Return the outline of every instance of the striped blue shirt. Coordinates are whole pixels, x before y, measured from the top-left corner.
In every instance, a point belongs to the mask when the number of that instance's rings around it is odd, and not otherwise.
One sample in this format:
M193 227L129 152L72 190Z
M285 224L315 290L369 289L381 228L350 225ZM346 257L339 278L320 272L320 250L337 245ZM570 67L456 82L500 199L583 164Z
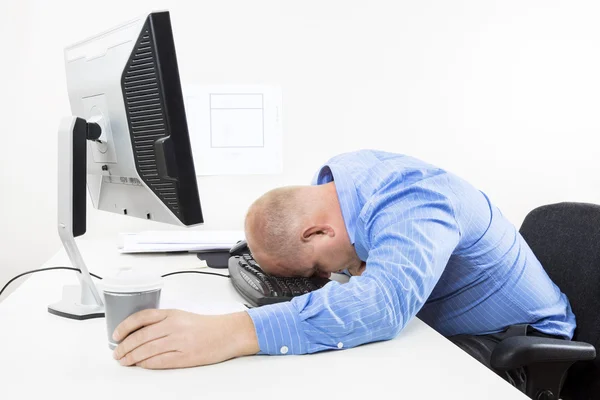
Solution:
M489 200L486 195L455 175L411 157L383 152L364 150L335 156L320 169L312 184L323 184L334 180L347 231L360 259L367 262L365 272L343 284L333 281L321 289L295 298L289 302L255 308L247 311L254 322L261 354L302 354L332 349L349 348L368 342L392 339L415 315L446 337L461 334L484 334L498 332L510 325L528 323L541 332L572 339L576 323L568 299L550 279L518 231Z

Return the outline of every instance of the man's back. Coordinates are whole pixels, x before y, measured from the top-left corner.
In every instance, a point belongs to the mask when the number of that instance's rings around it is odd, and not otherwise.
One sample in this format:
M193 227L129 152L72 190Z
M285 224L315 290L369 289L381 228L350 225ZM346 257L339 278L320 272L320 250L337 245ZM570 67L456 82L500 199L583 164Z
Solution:
M370 222L376 218L378 213L388 213L392 219L396 210L398 215L408 209L435 210L437 198L445 198L451 206L459 234L458 242L439 280L418 315L421 319L446 336L461 334L483 334L497 332L511 325L528 323L543 333L571 338L575 327L575 318L566 297L551 281L529 247L515 228L489 200L487 196L459 177L411 157L382 152L364 150L334 157L320 173L317 183L324 183L333 179L342 186L351 187L346 181L351 180L356 191L344 199L344 192L338 193L349 233L361 258L365 260L373 244ZM430 238L434 243L445 238ZM414 237L421 237L417 231Z

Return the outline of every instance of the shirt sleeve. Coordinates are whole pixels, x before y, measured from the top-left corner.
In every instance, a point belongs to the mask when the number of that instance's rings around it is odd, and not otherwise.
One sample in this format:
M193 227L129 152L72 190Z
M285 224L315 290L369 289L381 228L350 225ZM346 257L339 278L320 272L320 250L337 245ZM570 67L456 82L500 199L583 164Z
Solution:
M276 304L247 310L255 325L261 354L297 354L312 353L325 350L348 348L369 342L391 339L397 335L411 318L415 316L432 292L459 240L460 234L451 203L448 198L433 189L426 186L403 188L372 203L363 222L370 242L366 271L360 276L352 277L348 283L343 284L333 281L316 291L294 298L289 302Z

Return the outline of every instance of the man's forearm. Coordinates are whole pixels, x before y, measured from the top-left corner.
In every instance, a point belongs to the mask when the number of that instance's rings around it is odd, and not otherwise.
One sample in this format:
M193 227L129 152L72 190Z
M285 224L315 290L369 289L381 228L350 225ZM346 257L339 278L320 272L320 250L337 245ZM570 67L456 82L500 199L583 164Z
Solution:
M384 290L371 279L356 276L343 286L333 281L316 291L294 298L290 301L250 309L248 312L254 323L261 354L283 355L313 353L326 350L338 350L350 348L370 341L387 339L394 336L403 318L395 318L401 311L384 306L389 303Z
M230 314L223 321L224 324L222 332L231 332L235 346L235 356L244 356L257 354L260 350L254 324L247 312L240 312L238 313Z

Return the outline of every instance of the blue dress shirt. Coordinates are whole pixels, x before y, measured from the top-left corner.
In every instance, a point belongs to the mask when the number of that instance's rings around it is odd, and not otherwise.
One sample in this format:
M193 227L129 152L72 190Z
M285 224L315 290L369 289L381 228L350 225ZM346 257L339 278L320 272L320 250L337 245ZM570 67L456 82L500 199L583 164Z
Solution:
M415 315L446 337L461 334L487 334L501 331L510 325L526 323L545 333L571 339L576 325L568 299L550 279L518 231L489 200L486 195L455 175L411 157L377 151L364 150L335 156L321 168L313 184L335 181L337 193L348 234L360 259L367 262L365 272L343 284L333 281L321 289L295 298L288 302L248 310L255 326L261 354L299 354L352 347L368 342L392 339Z

